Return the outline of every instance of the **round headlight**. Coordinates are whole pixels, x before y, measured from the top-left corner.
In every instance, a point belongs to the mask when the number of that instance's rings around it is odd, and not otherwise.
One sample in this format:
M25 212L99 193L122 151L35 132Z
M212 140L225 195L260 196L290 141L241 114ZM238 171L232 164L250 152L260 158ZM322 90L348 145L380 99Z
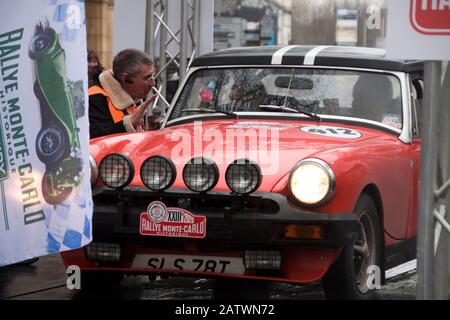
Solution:
M133 178L134 174L134 167L130 159L124 155L118 154L110 154L104 158L101 162L99 166L99 176L102 182L107 186L111 188L121 188L129 184Z
M98 167L96 162L92 155L89 155L90 171L90 182L92 187L94 186L97 181L98 175Z
M241 160L236 160L231 164L227 168L225 176L228 187L234 192L240 194L247 194L255 191L259 186L261 182L261 171L259 166L246 159L239 159Z
M140 174L142 180L145 185L150 189L156 191L160 191L164 190L168 188L172 185L175 180L176 174L176 169L173 163L168 159L164 157L160 156L153 156L144 161L141 167Z
M185 164L183 171L183 180L187 187L193 191L198 192L205 192L211 190L216 184L218 180L219 176L219 172L217 166L213 161L203 157L198 157L192 159Z
M290 189L294 197L304 205L311 206L322 204L330 198L334 192L335 182L335 176L328 164L321 160L317 159L305 159L298 163L291 173L290 180Z

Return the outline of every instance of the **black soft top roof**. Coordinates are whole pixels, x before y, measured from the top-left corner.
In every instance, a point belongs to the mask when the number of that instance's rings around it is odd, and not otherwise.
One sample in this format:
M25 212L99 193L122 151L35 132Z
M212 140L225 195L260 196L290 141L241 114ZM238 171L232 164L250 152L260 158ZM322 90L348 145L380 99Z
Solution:
M415 60L404 60L386 59L384 49L358 47L338 46L299 46L271 46L251 47L233 48L216 51L199 57L193 61L191 66L252 65L308 65L363 68L410 72L423 70L423 61Z

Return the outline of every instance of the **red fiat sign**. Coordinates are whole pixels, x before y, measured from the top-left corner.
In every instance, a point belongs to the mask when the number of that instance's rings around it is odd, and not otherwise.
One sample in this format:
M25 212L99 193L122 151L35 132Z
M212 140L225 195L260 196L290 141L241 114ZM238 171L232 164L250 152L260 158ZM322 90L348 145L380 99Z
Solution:
M450 35L450 0L411 0L410 17L411 24L417 32L424 34L435 35Z

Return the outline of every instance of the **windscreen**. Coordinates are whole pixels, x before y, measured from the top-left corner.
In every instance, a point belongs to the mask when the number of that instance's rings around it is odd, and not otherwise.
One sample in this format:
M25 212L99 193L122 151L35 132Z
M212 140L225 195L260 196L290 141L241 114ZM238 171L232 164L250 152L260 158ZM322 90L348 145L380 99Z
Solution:
M200 70L192 74L183 89L169 117L169 121L190 115L198 114L198 110L190 113L188 109L210 109L231 112L266 112L271 109L263 106L279 106L322 115L341 116L358 118L376 121L400 129L402 128L402 109L400 83L399 79L393 75L381 73L326 69L292 68L220 68L214 69Z

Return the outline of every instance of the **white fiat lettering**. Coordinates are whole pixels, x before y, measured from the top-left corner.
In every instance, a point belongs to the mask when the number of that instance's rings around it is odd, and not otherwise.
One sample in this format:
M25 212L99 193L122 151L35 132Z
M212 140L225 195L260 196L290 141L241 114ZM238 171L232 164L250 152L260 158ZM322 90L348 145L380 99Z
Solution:
M450 0L431 0L431 10L437 10L441 11L446 10L450 10ZM428 7L430 0L422 0L422 7L421 5L422 10L428 10Z

